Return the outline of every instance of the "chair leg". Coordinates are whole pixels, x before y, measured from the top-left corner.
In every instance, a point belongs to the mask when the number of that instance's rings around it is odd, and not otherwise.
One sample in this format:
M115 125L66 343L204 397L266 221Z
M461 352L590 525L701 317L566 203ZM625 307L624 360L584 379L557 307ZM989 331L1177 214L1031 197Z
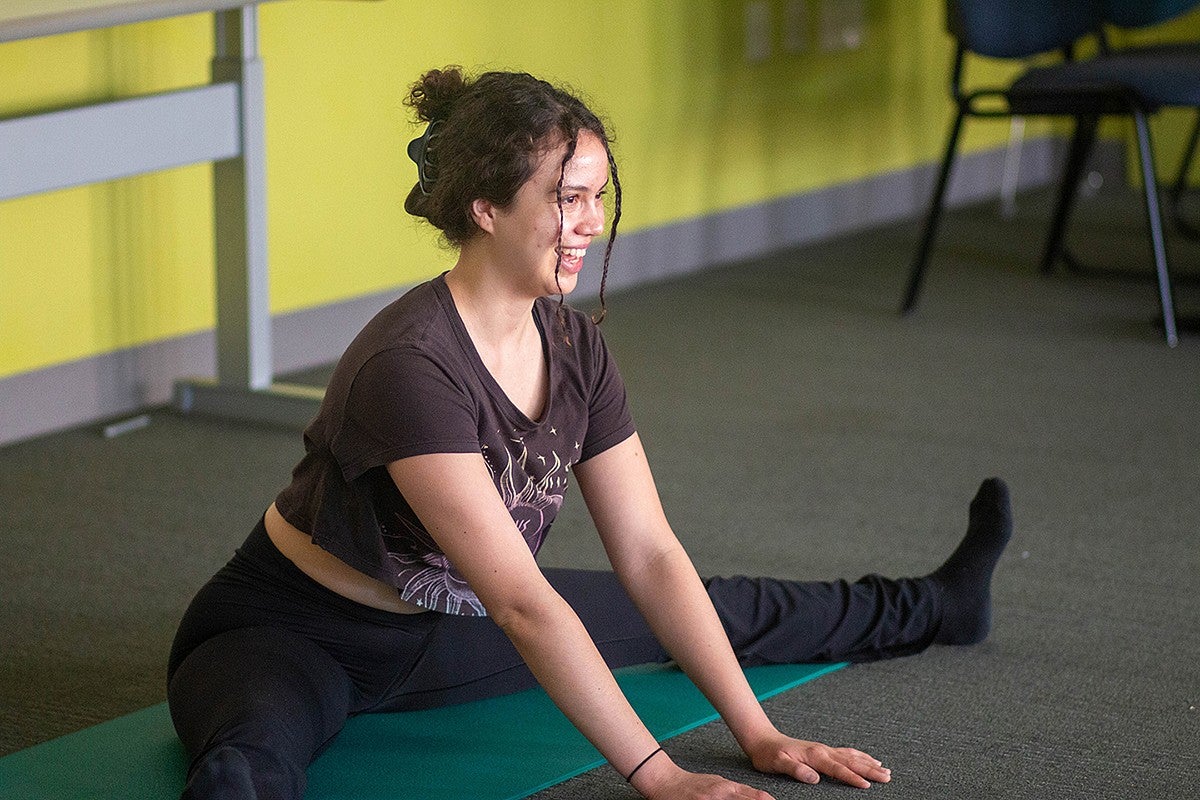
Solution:
M1169 346L1174 347L1178 341L1166 252L1161 212L1158 195L1158 185L1155 170L1149 125L1145 113L1135 109L1134 117L1150 232L1152 250L1157 276L1163 320L1164 333Z
M961 105L957 110L949 135L944 156L924 225L922 236L911 266L910 275L901 310L901 314L908 315L913 311L919 295L933 242L944 206L944 200L957 148L957 144L963 125L965 115Z
M1188 177L1197 147L1200 142L1200 109L1197 109L1196 118L1175 180L1169 194L1172 221L1181 233L1193 240L1200 239L1200 230L1183 218L1181 207L1183 196L1186 191Z
M1076 118L1075 132L1072 138L1056 204L1050 232L1044 248L1040 268L1042 273L1049 274L1060 259L1066 259L1069 264L1073 261L1065 251L1063 245L1067 223L1078 192L1078 188L1095 142L1098 120L1095 116L1081 116Z
M1025 121L1023 117L1015 116L1011 118L1009 142L1006 150L1002 174L1000 194L1000 204L1001 214L1006 218L1010 218L1016 214L1016 198L1019 182L1019 172L1024 140Z

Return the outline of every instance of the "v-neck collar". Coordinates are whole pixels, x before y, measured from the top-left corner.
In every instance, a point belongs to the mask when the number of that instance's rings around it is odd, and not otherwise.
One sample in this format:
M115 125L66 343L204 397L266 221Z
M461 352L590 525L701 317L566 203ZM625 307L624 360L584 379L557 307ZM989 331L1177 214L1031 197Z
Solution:
M539 420L532 420L511 400L484 363L474 343L458 310L443 274L433 280L433 286L438 297L449 318L459 344L474 372L486 390L522 428L527 430L538 427L550 418L553 403L557 369L547 337L546 324L542 310L543 304L535 301L531 313L540 338L543 354L547 364L548 382L546 401Z

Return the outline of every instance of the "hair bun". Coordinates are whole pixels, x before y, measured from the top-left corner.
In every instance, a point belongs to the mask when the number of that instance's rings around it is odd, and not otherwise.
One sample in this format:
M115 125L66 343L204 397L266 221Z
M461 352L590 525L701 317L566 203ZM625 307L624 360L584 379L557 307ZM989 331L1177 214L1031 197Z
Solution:
M434 69L427 72L412 86L406 103L415 109L419 119L426 122L447 118L456 101L460 98L467 88L461 67L452 65L441 69Z

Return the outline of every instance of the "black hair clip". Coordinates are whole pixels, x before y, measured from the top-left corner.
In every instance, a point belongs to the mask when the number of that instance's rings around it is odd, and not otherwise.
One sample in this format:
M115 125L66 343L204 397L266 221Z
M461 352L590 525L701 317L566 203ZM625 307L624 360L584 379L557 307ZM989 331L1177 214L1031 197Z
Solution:
M418 185L423 195L429 195L437 175L436 159L432 158L429 150L430 144L437 135L436 131L442 120L432 120L421 136L409 142L407 149L408 156L416 164L418 171Z

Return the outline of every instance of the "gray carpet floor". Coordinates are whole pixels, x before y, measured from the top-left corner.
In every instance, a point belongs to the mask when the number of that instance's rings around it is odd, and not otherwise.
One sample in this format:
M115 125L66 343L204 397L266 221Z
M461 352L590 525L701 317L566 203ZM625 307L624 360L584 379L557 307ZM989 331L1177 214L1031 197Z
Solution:
M861 747L894 768L894 782L870 790L894 798L1200 798L1200 336L1188 335L1171 351L1152 323L1158 305L1152 283L1061 274L1040 277L1034 266L1047 215L1045 196L1022 197L1017 218L1003 219L987 206L955 212L944 227L920 311L907 320L896 314L916 226L901 224L615 295L604 331L622 367L668 514L702 572L807 578L927 572L951 550L965 528L967 503L982 477L1002 475L1012 487L1018 529L996 573L994 636L974 648L935 648L919 656L843 670L767 702L772 718L794 735ZM109 440L93 425L0 449L0 642L0 752L8 752L162 700L164 660L176 622L194 590L227 558L287 476L301 449L296 432L227 424L155 410L149 427ZM1088 264L1145 267L1149 255L1140 211L1132 195L1103 195L1087 202L1073 231L1073 248ZM669 742L668 751L691 768L722 772L785 798L844 795L855 790L829 782L813 788L751 773L724 726L715 722ZM546 565L605 566L603 553L575 497L542 551ZM606 766L537 795L542 800L636 797ZM1174 240L1176 270L1200 272L1200 247ZM1200 312L1200 288L1183 281L1177 296L1182 311Z

